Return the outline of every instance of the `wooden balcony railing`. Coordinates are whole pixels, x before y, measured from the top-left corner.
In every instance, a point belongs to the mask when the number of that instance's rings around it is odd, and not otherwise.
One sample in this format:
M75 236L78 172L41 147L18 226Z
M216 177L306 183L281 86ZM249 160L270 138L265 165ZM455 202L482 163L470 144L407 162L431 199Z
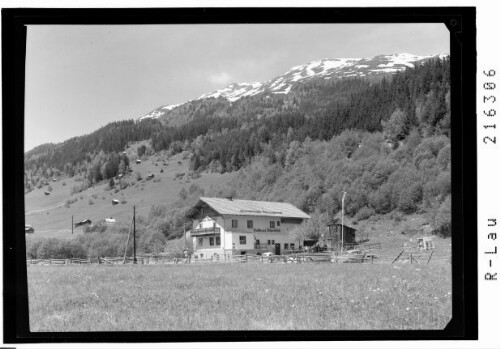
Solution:
M215 228L212 227L208 228L204 228L191 230L190 235L191 236L196 236L215 235L220 235L220 228Z

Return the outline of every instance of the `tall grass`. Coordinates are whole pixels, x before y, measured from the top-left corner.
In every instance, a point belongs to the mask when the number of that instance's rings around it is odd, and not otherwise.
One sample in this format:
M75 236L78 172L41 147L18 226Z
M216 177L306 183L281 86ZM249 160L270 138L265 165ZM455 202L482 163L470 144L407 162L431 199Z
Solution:
M442 264L416 265L404 265L394 268L388 265L306 264L299 265L279 264L199 264L195 265L77 266L55 267L32 266L28 268L30 318L31 331L127 331L190 330L282 330L311 329L334 330L368 329L442 329L451 318L451 283L450 266Z

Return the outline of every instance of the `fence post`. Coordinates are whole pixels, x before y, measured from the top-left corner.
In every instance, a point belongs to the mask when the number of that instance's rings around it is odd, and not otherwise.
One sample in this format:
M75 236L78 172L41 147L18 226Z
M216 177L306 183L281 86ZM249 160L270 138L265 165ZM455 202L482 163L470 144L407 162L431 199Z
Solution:
M371 256L371 264L373 264L373 259L374 261L373 253Z
M398 260L398 259L405 251L406 250L402 250L394 260L393 260L391 264L392 264Z
M433 254L434 250L433 249L428 259L427 264L429 263Z

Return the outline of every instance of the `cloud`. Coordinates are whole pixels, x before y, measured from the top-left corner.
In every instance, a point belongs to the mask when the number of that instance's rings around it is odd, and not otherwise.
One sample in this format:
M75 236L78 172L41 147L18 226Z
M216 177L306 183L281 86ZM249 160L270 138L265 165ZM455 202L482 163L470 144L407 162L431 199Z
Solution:
M222 73L214 74L210 75L208 78L211 83L215 85L226 85L233 81L233 77L229 74L226 72L220 72Z

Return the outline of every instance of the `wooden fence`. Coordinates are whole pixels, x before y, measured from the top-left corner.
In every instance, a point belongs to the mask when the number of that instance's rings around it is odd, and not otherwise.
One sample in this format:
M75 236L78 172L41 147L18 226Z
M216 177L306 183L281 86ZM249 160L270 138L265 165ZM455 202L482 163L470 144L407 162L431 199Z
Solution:
M96 265L105 265L128 264L133 264L133 257L127 257L124 261L123 257L98 257L94 258L81 259L77 258L65 259L27 259L27 265ZM136 264L170 264L174 263L174 258L167 257L163 257L137 256L136 259Z
M307 263L372 263L383 264L406 263L427 264L433 261L451 262L451 255L434 255L435 250L427 251L415 251L404 249L396 255L392 254L380 255L366 250L362 253L345 253L341 255L335 252L313 253L299 253L283 255L275 255L267 256L247 254L243 255L217 255L210 259L182 258L175 258L163 256L140 256L136 257L136 264L146 265L161 264L201 264L224 263ZM125 260L121 257L100 257L96 258L78 259L79 258L64 259L27 259L27 265L108 265L129 264L133 263L133 257L127 257Z

